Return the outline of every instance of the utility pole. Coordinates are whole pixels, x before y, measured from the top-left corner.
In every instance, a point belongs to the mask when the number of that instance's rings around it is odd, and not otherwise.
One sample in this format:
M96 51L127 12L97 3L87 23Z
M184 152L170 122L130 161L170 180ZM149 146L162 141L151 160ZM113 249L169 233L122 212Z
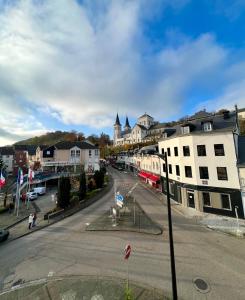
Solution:
M174 248L173 239L172 224L171 207L169 190L169 184L168 171L167 152L165 152L164 157L165 162L166 166L166 177L167 195L168 213L168 217L169 237L170 252L171 266L172 284L172 288L173 300L178 300L177 291L176 275L175 264Z

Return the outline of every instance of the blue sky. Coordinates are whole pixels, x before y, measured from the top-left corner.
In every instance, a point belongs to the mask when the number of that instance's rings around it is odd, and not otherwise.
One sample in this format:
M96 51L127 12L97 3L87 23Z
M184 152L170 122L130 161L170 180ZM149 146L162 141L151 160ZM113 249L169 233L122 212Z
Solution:
M212 111L222 108L233 108L235 103L240 107L245 107L245 0L134 0L17 0L0 0L0 106L2 114L0 116L0 145L9 144L19 140L54 130L77 130L87 134L106 132L112 136L112 126L118 111L122 125L127 114L132 125L145 111L159 121L173 120L204 108Z

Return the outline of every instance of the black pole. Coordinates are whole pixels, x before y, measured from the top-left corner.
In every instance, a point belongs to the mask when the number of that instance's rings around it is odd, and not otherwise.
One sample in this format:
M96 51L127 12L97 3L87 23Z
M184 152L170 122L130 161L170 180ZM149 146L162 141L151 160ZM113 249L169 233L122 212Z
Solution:
M168 214L168 218L169 236L170 254L171 262L171 266L172 284L172 288L173 300L178 300L177 291L176 275L175 266L174 245L173 242L172 224L171 207L169 190L168 168L167 157L167 152L165 152L164 157L166 168L166 184L167 194Z

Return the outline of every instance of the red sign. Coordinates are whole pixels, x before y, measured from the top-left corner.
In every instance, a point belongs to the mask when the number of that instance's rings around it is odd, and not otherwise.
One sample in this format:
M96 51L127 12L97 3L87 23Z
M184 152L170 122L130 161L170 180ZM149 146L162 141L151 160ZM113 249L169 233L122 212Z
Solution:
M125 252L124 250L125 254L124 258L127 259L129 258L131 251L131 246L128 244L125 248Z

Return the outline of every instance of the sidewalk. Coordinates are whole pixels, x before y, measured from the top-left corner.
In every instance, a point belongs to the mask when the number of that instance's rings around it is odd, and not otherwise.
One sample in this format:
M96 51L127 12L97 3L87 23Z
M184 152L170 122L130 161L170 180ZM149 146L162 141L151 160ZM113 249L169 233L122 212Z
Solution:
M238 223L236 218L201 212L189 207L184 207L177 202L171 199L171 206L172 210L179 214L180 214L186 218L196 220L196 222L207 227L211 229L243 238L245 238L245 219L238 219ZM167 202L166 196L147 185L141 182L141 184L149 190L153 192L160 201L164 204L168 203ZM239 227L237 226L239 222Z
M16 214L14 210L11 211L11 213L7 212L0 214L0 228L5 228L7 229L11 227L25 219L28 218L29 214L35 212L35 208L33 206L31 202L30 201L29 210L24 203L20 202L19 213L17 218Z

